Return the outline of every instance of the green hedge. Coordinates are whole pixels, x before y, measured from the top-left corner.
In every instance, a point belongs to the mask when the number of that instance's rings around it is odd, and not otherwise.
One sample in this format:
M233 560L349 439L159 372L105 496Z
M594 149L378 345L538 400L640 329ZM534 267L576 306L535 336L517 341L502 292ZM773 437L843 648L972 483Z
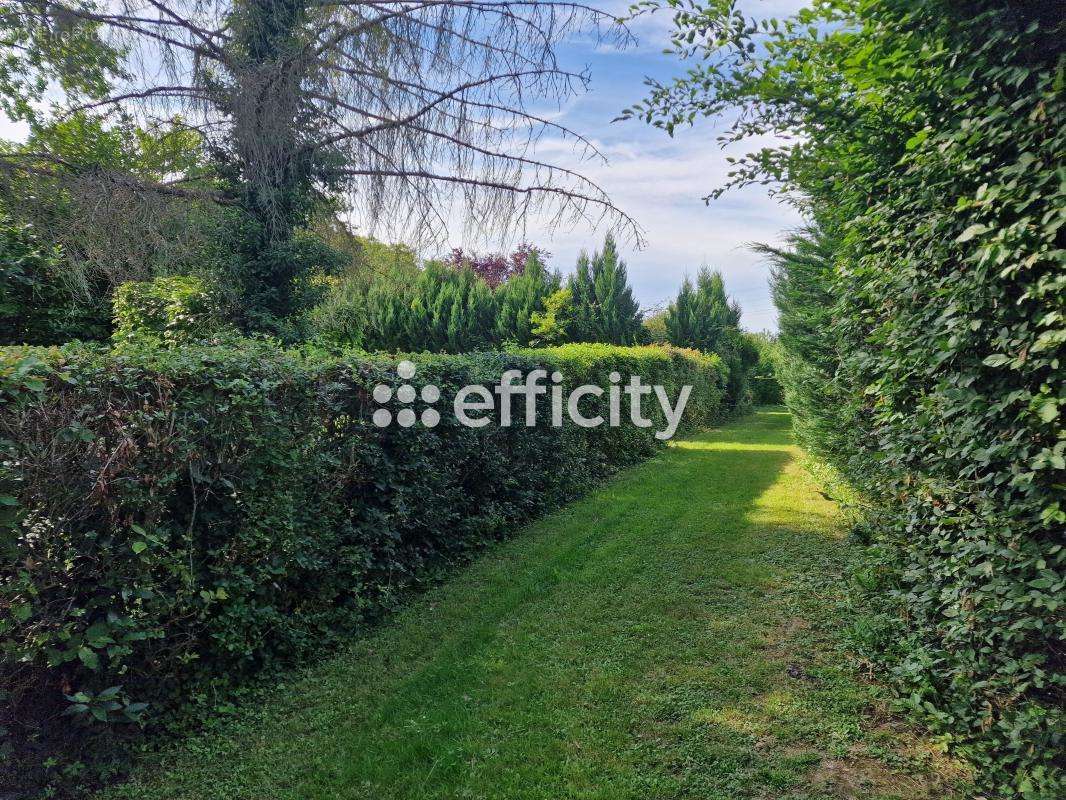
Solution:
M146 281L129 281L116 288L113 301L114 340L119 343L149 336L169 345L184 344L223 334L231 338L237 334L233 326L225 324L223 310L219 299L213 295L204 280L196 276L165 276Z
M83 345L58 349L10 348L0 351L0 439L5 452L0 487L4 555L0 572L0 682L5 692L1 723L8 730L7 767L29 776L35 755L75 750L94 735L110 740L191 702L210 710L233 686L259 670L320 652L390 605L439 565L455 562L618 469L651 455L661 446L648 427L463 427L450 412L450 398L466 383L496 384L503 369L528 370L538 365L563 372L566 386L607 382L612 370L665 386L673 399L683 383L695 386L682 425L688 431L718 417L726 376L717 358L675 349L573 345L549 350L410 357L419 367L413 385L439 385L441 421L437 427L374 426L375 385L400 386L394 358L287 351L246 341L235 347L162 348L141 344L115 350Z
M859 641L906 707L978 767L981 795L1032 800L1066 797L1066 623L1063 613L1066 590L1066 238L1066 19L1061 2L868 2L826 6L842 16L785 27L738 96L770 104L763 121L788 120L800 130L794 150L755 156L756 171L784 167L787 188L808 195L811 227L776 255L775 296L781 312L782 378L801 444L834 467L863 498L867 550L856 576L864 616Z
M699 0L693 12L675 15L674 50L692 58L691 70L675 82L655 83L648 98L622 114L646 119L671 133L703 114L729 119L722 141L748 141L754 149L731 163L726 187L771 183L803 211L806 224L786 250L760 248L776 262L775 298L780 311L781 377L800 443L831 466L862 497L866 551L855 577L863 614L859 642L902 701L953 749L975 763L980 796L1048 800L1066 798L1066 618L1066 424L1066 17L1062 0L858 0L814 3L789 19L746 20L727 3Z
M754 405L776 405L784 402L783 388L778 377L782 359L781 348L777 338L765 333L746 333L745 338L751 343L759 357L748 377Z

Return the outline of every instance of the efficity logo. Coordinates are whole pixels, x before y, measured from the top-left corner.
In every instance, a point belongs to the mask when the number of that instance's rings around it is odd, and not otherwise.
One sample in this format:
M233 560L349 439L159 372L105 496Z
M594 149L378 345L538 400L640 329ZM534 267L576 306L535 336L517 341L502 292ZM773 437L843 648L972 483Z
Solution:
M539 398L548 400L547 420L554 427L562 427L565 417L580 427L594 428L606 423L611 427L619 427L625 422L639 428L652 428L656 423L644 415L643 401L653 395L662 412L664 427L654 433L656 439L667 440L675 435L692 390L692 385L683 385L675 403L671 401L664 386L643 383L639 375L631 375L624 384L620 373L613 371L608 376L610 384L607 388L594 384L579 385L564 396L563 374L536 368L524 374L519 370L508 370L502 373L499 383L491 388L480 383L463 386L452 400L452 412L461 425L478 429L495 421L501 428L517 424L534 427L542 422ZM410 382L416 374L416 364L405 359L398 364L396 371L403 383L395 389L386 384L377 384L371 394L380 407L371 415L374 425L383 428L395 423L404 428L411 427L419 421L426 427L433 428L441 422L440 412L434 406L441 398L440 388L430 383L418 390ZM607 394L606 412L588 416L582 411L581 401L586 398L601 399ZM417 397L427 406L418 415L413 407ZM623 404L628 412L623 416Z
M419 394L411 384L404 383L395 390L395 398L400 404L411 405ZM411 407L399 409L395 416L395 421L402 427L412 427L419 418ZM377 384L373 390L374 400L380 405L388 403L393 397L393 388L385 384ZM379 408L374 413L372 419L377 427L386 427L392 423L394 418L393 414L388 408ZM404 381L412 380L416 372L416 367L413 362L405 360L400 362L397 367L397 375ZM423 401L431 406L440 399L440 391L437 386L430 384L423 387L420 394ZM420 415L421 423L427 427L435 427L440 421L440 414L435 408L426 408Z

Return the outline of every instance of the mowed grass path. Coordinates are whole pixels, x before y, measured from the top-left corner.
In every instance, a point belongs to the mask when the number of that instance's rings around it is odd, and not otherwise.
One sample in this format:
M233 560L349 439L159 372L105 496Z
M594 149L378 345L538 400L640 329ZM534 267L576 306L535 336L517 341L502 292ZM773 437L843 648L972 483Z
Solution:
M845 546L838 512L800 467L785 412L765 411L714 432L676 443L660 456L619 476L589 496L525 529L399 612L352 647L305 671L218 729L168 749L109 797L143 800L401 798L592 799L721 798L950 797L938 760L888 717L871 717L872 691L852 677L836 644L832 591Z

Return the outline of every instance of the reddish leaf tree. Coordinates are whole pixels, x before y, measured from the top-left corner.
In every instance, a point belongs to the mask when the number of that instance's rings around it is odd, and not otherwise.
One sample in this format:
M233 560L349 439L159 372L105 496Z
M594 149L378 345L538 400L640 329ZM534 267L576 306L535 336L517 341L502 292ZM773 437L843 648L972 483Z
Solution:
M548 252L524 241L512 254L495 253L481 255L474 253L467 253L461 248L454 248L446 263L457 269L469 267L491 287L496 288L514 276L522 274L531 255L536 254L543 264L552 255Z

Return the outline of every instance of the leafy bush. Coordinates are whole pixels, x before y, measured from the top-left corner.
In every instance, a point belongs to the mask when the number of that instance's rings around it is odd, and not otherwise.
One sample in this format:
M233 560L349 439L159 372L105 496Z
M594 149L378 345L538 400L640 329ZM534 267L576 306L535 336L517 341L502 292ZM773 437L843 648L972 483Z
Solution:
M642 323L644 329L643 334L643 339L650 344L669 344L669 334L666 325L666 320L669 313L669 308L659 308L645 314Z
M106 338L109 328L106 304L93 303L77 297L63 276L62 253L59 247L42 243L31 225L14 221L0 212L0 344L22 344L45 345L57 344L74 339L96 340Z
M4 349L0 435L5 450L0 481L4 556L0 570L0 683L8 693L0 719L16 749L8 758L9 777L38 778L41 754L64 753L67 767L90 736L113 742L185 703L210 710L231 687L257 671L319 652L398 601L403 591L425 580L434 565L456 561L579 492L611 472L657 452L661 415L655 402L656 428L564 425L464 427L444 407L437 427L377 427L371 421L375 385L400 386L394 358L287 351L249 340L231 347L160 347L147 339L112 352L97 346ZM585 383L608 384L612 370L664 386L673 398L683 383L695 386L682 425L689 430L718 417L725 379L719 360L689 351L573 344L559 349L455 356L417 356L417 383L436 384L446 404L464 384L496 384L505 368L560 370L566 388Z
M420 269L419 260L412 248L402 244L381 242L371 237L356 235L333 213L319 213L313 220L309 233L324 242L339 257L329 277L339 284L366 291L372 284L383 281L396 282L414 281Z
M705 14L678 15L677 48L692 53L708 40L722 46L676 85L658 87L639 112L667 127L735 104L746 110L726 139L765 133L787 134L790 145L758 151L736 164L732 183L781 180L808 212L811 229L776 257L785 365L781 373L802 441L859 489L867 512L868 557L857 578L873 618L862 625L862 639L911 709L980 767L983 791L1000 797L1061 798L1064 792L1064 652L1066 429L1063 424L1066 327L1066 181L1066 20L1060 3L987 0L910 2L861 0L853 3L820 3L794 20L756 25L718 13L729 4L711 3Z
M543 312L533 311L530 316L532 344L541 346L554 346L567 342L571 336L570 330L573 316L572 289L563 286L543 299Z
M130 281L119 286L115 291L114 304L114 339L119 342L144 337L153 338L172 345L210 337L225 328L219 303L202 279L194 276L158 277L150 281Z

